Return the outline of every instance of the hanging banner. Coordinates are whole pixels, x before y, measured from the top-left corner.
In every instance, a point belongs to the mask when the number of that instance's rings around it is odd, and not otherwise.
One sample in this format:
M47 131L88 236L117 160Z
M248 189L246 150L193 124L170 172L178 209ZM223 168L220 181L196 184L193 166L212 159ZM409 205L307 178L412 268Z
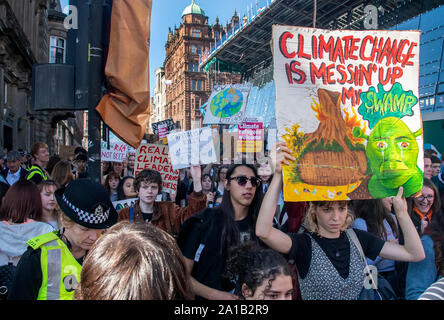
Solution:
M253 152L253 153L262 151L263 143L263 122L244 122L238 126L237 148L237 152L243 152L241 153L249 152Z
M188 168L192 165L214 163L218 162L213 141L213 130L209 127L204 127L202 128L195 129L188 131L184 131L172 133L168 135L168 143L172 164L174 169Z
M404 186L404 196L411 196L421 190L423 177L423 142L418 90L420 31L396 31L374 30L370 31L326 30L287 26L273 26L274 76L276 84L276 114L279 140L286 141L296 159L291 166L284 166L284 200L289 201L314 201L383 198L396 195L399 187Z
M167 145L153 144L141 144L137 150L136 156L135 171L135 176L141 171L145 169L149 169L157 171L161 174L163 183L162 186L162 191L173 193L176 193L178 177L179 177L179 171L174 169L173 168L170 160L169 159L169 150Z
M214 86L213 90L208 100L204 119L202 123L205 124L240 124L243 122L245 115L245 111L248 100L248 96L250 91L251 84L240 84L218 85Z

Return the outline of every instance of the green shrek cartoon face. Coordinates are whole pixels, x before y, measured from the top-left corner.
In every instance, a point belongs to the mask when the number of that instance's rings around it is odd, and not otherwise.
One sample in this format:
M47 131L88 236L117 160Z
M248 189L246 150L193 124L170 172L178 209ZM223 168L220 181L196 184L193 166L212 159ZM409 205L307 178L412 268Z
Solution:
M404 186L404 196L409 196L420 190L422 185L422 171L418 168L417 163L419 149L416 139L421 133L421 129L414 133L409 128L401 119L394 117L387 117L378 121L368 139L366 150L366 154L372 175L368 185L368 190L373 198L381 198L395 195L400 186ZM356 136L366 137L358 127L354 132Z

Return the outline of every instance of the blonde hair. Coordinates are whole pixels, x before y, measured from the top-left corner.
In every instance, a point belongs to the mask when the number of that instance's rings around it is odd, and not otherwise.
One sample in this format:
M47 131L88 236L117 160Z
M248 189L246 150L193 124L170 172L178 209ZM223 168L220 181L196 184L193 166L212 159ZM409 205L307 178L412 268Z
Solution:
M344 231L352 225L353 221L353 215L348 206L348 202L344 200L345 201L316 201L310 202L306 213L304 222L304 226L308 231L319 234L319 227L316 215L316 210L318 207L327 206L337 203L347 206L347 217L343 225L340 230Z
M73 227L76 223L71 219L62 211L58 216L58 221L63 228L69 229Z

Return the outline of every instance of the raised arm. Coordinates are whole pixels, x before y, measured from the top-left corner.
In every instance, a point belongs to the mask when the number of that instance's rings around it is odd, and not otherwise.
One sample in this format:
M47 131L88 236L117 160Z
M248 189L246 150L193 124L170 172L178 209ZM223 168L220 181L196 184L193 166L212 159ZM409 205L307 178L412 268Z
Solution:
M386 241L380 253L380 256L387 259L402 261L417 262L423 260L425 256L424 250L418 233L408 213L406 201L402 196L403 192L403 187L400 187L397 195L393 199L393 206L401 229L404 235L405 244L402 246L392 242Z
M271 248L282 253L289 254L292 244L291 238L285 233L273 227L272 224L280 192L282 188L282 164L289 164L289 161L295 160L291 155L291 150L282 142L278 142L275 146L272 152L272 159L274 171L274 175L268 190L263 199L256 224L256 235L267 245Z

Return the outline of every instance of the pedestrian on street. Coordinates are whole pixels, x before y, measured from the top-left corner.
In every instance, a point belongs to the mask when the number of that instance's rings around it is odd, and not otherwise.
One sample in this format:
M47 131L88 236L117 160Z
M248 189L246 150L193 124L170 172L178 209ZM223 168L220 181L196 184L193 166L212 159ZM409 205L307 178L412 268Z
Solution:
M262 197L260 186L260 180L257 175L256 168L248 164L234 164L227 170L223 198L220 207L208 208L186 220L182 226L178 239L178 243L186 262L194 292L199 299L216 300L222 300L239 299L236 295L230 293L235 287L236 283L235 279L229 279L225 277L230 248L248 240L257 241L254 228ZM201 181L196 178L193 183Z
M21 157L18 151L12 151L8 152L6 159L6 164L7 168L4 169L1 173L1 174L6 180L9 184L11 186L18 181L21 180L25 179L28 173L28 171L24 169L20 166L20 159Z
M281 253L289 255L290 261L295 261L297 268L302 300L355 300L359 298L366 278L364 271L365 265L357 246L352 238L354 234L362 246L365 256L373 260L378 256L387 259L403 261L420 261L425 257L421 242L408 213L406 201L402 196L403 188L399 189L397 196L393 198L393 205L405 242L404 246L388 241L384 241L371 233L356 229L347 230L351 224L353 219L348 209L348 201L322 201L310 202L306 216L307 232L299 234L287 234L273 227L273 217L276 205L282 186L282 164L288 165L295 160L291 155L291 151L284 142L278 142L275 147L276 157L273 157L275 170L273 179L263 201L256 224L256 235L269 247Z
M133 207L127 207L119 210L119 221L125 220L134 221L135 223L148 222L175 236L179 233L180 227L187 218L197 213L206 207L206 196L202 193L201 180L201 170L200 165L190 167L190 171L195 182L194 186L194 190L191 194L189 200L189 205L186 207L180 207L175 202L169 201L156 201L157 196L162 192L162 178L159 172L149 169L145 169L138 173L135 179L134 184L135 191L138 193L138 199Z
M243 243L238 246L231 249L230 258L228 262L227 273L229 277L237 279L236 286L234 292L242 300L291 300L293 291L292 273L288 263L282 255L272 249L260 247L256 243L248 241Z
M55 196L55 192L58 188L57 183L53 180L42 180L37 186L40 193L42 204L42 221L49 223L54 229L58 230L60 229L59 218L59 213Z
M42 205L39 190L32 181L22 180L10 187L2 201L0 209L0 267L10 264L14 267L4 267L15 270L20 258L27 248L26 242L31 238L53 231L53 227L46 223L42 222ZM3 295L5 298L11 290L11 285L3 282L0 286L4 286L7 288ZM12 276L8 281L12 281Z
M31 148L31 154L33 158L33 162L32 166L28 169L29 172L27 176L27 180L30 180L37 184L42 180L47 180L49 177L49 175L44 168L45 168L49 160L49 156L48 145L44 143L40 142L36 142Z

